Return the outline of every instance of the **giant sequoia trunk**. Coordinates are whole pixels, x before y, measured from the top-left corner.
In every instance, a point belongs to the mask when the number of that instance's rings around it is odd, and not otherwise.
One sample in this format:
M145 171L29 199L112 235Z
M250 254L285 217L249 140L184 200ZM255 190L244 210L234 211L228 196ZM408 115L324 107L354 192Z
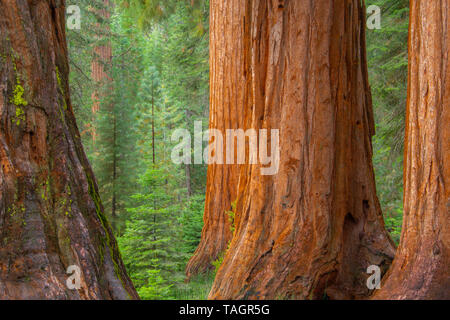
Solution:
M404 219L401 240L395 259L381 288L374 298L381 299L450 299L450 125L450 34L450 1L416 1L411 1L409 48L409 75L405 145L404 192Z
M233 0L223 0L211 6L210 15L210 115L210 129L216 129L225 135L226 129L237 129L244 128L244 107L247 97L244 90L246 85L244 53L244 38L236 38L236 35L243 34L244 6ZM205 209L204 214L204 224L200 244L187 265L186 272L188 279L193 275L211 268L213 262L219 255L224 253L232 236L230 218L227 212L232 211L232 203L236 201L240 167L237 163L232 165L213 163L208 166ZM225 142L222 155L225 155ZM218 150L218 146L214 145L214 150ZM217 142L212 139L213 143Z
M84 153L70 102L68 83L68 61L65 34L65 2L56 0L40 1L0 0L0 174L0 299L123 299L138 298L121 260L116 241L104 216L94 176ZM65 271L73 264L81 269L81 290L69 290L66 284L68 276Z
M394 247L385 229L376 193L372 163L371 135L375 134L365 52L365 11L359 0L276 1L262 0L233 0L231 7L246 6L248 9L240 24L250 24L249 33L233 33L234 44L250 41L251 48L244 55L250 55L251 71L245 74L252 90L248 94L251 101L244 123L255 129L280 129L280 167L277 175L263 177L260 172L261 165L247 165L241 172L240 191L236 217L236 231L222 266L218 272L210 295L211 299L256 299L295 298L299 299L344 298L363 298L371 294L366 285L368 265L379 265L385 273L393 258ZM211 0L211 12L216 12L222 1ZM229 20L230 10L210 21L217 23L217 19ZM242 88L236 86L228 93L232 97L237 96ZM211 51L213 64L218 53ZM236 53L243 48L235 47Z

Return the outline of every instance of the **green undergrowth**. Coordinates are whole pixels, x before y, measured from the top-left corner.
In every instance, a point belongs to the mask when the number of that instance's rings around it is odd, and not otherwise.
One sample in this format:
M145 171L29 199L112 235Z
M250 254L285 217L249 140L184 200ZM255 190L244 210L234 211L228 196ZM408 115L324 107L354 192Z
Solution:
M200 274L192 278L190 282L178 284L172 287L173 297L176 300L205 300L207 299L213 283L215 274L211 272Z

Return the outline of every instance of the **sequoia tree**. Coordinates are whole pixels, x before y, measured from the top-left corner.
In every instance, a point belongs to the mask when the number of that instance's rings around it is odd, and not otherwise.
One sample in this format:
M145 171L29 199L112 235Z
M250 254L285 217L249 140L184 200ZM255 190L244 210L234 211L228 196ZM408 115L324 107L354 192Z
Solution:
M236 35L243 34L245 7L238 2L230 0L225 0L212 5L210 11L210 130L215 129L225 135L226 129L244 129L244 107L247 97L245 89L246 81L243 38L235 38ZM208 166L204 223L200 244L187 265L186 272L188 279L193 275L211 268L212 262L224 253L232 236L232 218L228 215L233 209L233 203L236 203L240 164L225 164L226 145L224 140L222 146L222 160L214 161ZM220 144L211 136L211 146L212 152L220 153Z
M85 155L71 105L68 81L69 66L65 32L65 1L54 0L42 1L0 0L0 180L0 298L5 299L130 299L139 298L124 268L116 242L104 214L95 178ZM67 284L69 275L65 273L69 266L78 266L81 289L72 291ZM76 272L71 279L76 279Z
M236 230L209 297L213 299L273 299L277 298L316 299L328 298L337 299L365 298L371 293L366 285L368 265L378 265L385 273L393 258L394 246L386 232L375 188L371 138L374 133L374 124L365 53L365 9L359 0L276 1L262 0L228 1L231 8L243 7L244 17L235 22L243 26L233 34L223 33L223 37L233 37L234 55L244 54L244 60L251 64L243 74L249 84L248 105L243 104L246 129L279 129L280 147L279 172L273 175L261 175L262 164L245 166L241 169L236 217ZM221 0L211 0L212 29L217 24L230 25L232 10L220 12ZM217 55L222 51L211 51L212 64L221 61L225 70L231 67ZM229 97L239 97L246 86L230 87ZM241 43L248 43L250 47L243 51ZM211 43L218 41L212 36ZM231 73L222 73L224 78Z
M416 1L411 1L410 16L408 90L405 147L404 182L404 218L401 238L394 262L386 277L386 281L381 284L381 290L375 295L375 299L450 299L450 175L450 34L450 1Z

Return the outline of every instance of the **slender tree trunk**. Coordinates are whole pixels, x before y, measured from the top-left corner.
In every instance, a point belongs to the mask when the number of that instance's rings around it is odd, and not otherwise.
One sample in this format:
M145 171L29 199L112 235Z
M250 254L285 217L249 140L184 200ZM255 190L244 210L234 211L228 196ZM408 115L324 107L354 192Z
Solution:
M393 258L394 246L386 231L375 189L371 137L374 133L374 126L365 52L365 10L359 0L276 1L246 0L250 12L239 22L250 24L251 34L233 33L233 43L242 43L242 37L251 39L251 49L244 52L251 55L251 73L246 75L251 83L251 111L245 115L252 129L280 129L280 153L279 172L271 176L261 176L261 165L247 165L241 173L240 192L236 216L236 231L222 266L219 270L209 297L213 299L274 299L278 298L319 299L326 298L339 299L367 297L370 293L366 285L368 265L379 265L385 273ZM215 13L222 1L212 0L211 11ZM217 18L211 18L227 21L231 12L224 12ZM212 62L217 64L218 52L211 51ZM229 96L235 97L239 89L229 91ZM244 6L242 2L236 0L233 4ZM235 47L233 51L238 52L243 49Z
M96 83L97 87L101 87L103 85L111 85L112 80L106 72L105 67L111 64L112 60L112 49L111 45L108 41L107 43L95 47L93 60L91 64L92 79ZM99 90L95 90L92 94L92 112L93 118L95 121L96 114L100 109L102 94ZM104 8L98 11L97 14L108 22L109 22L111 13L109 12L111 5L109 0L103 0ZM108 24L104 25L97 24L98 32L98 41L105 41L105 36L109 33L110 29ZM92 127L92 135L93 143L95 144L97 137L97 132L94 124Z
M246 68L244 58L244 39L239 37L246 27L244 22L246 6L244 1L225 0L221 1L212 1L210 11L210 129L216 129L225 134L225 129L235 129L244 128L244 112L247 98L246 91ZM226 250L228 244L232 237L231 226L227 212L232 209L232 204L237 198L239 171L239 165L215 164L208 165L205 208L204 215L204 224L200 244L187 265L186 274L188 279L193 275L210 269L214 260Z
M187 196L189 199L192 195L192 191L191 172L191 164L184 164L185 176L185 183L187 192ZM186 124L188 128L191 122L190 119L191 118L189 110L187 108L185 109L186 123Z
M114 90L113 80L108 70L111 66L112 62L112 48L110 40L110 25L111 11L113 7L110 0L101 0L97 5L101 2L103 9L94 9L96 15L103 19L103 23L96 23L97 32L96 37L98 44L93 48L94 53L91 65L91 69L92 79L96 87L92 93L92 119L91 129L93 146L95 147L97 141L102 138L97 130L96 124L97 115L101 107L106 108L111 114L113 118L112 149L113 162L110 174L112 187L111 194L111 224L114 232L116 230L118 217L117 202L117 194L116 190L117 182L117 168L118 164L116 151L117 135L116 113L113 99L111 94Z
M116 230L117 222L117 195L116 197L117 189L117 165L118 167L117 158L117 125L116 114L113 109L113 162L112 185L112 197L111 212L112 226L113 230Z
M450 299L450 126L450 34L450 1L423 1L411 0L409 47L409 66L405 150L404 183L405 188L404 199L404 219L401 240L392 266L380 291L375 295L375 299Z
M116 241L106 220L93 173L85 155L71 105L68 82L69 67L65 30L65 2L56 0L38 1L0 0L0 165L0 298L5 299L132 299L138 297L122 262ZM65 271L72 265L78 266L81 271L81 290L69 290L66 284L68 276Z
M185 164L185 173L186 181L187 195L189 199L192 195L192 191L191 174L191 167L189 164Z
M155 160L156 156L155 147L155 126L154 103L154 81L152 78L152 161L154 166L156 162Z

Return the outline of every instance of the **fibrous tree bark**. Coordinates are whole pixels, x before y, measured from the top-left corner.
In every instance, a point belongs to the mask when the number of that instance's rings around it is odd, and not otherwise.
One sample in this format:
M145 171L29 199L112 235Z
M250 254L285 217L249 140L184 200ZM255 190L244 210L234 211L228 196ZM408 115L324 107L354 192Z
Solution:
M359 0L276 1L260 0L235 1L229 5L248 8L240 23L249 25L249 32L233 33L234 44L250 42L250 48L244 52L252 63L245 78L250 84L248 111L243 122L249 129L278 129L280 138L280 160L278 174L261 176L261 165L247 165L241 170L236 218L236 230L229 249L215 280L209 299L271 299L282 298L315 299L329 298L336 299L365 298L371 293L366 285L368 265L378 265L385 273L392 260L395 248L386 231L375 189L371 137L375 133L365 51L365 9ZM212 0L210 12L215 12L223 1ZM217 23L217 18L228 22L228 11L210 21ZM211 51L212 64L217 58L217 52ZM233 87L230 96L234 97L240 91ZM243 48L234 48L238 52Z
M235 36L243 34L245 11L246 6L234 0L225 0L212 5L210 10L210 129L219 130L224 136L227 129L244 129L244 112L247 98L246 89L247 83L244 39ZM236 201L240 166L237 161L233 164L226 164L226 158L222 163L212 163L208 165L205 208L204 215L204 224L200 244L187 265L186 274L188 279L193 275L213 267L211 263L220 255L224 253L232 236L230 219L227 213L232 210L232 204ZM224 143L222 156L226 152ZM214 145L214 150L218 151L218 146ZM217 142L212 138L211 143Z
M123 265L116 241L105 218L95 178L85 155L71 105L68 81L69 66L65 30L65 1L52 0L44 1L0 0L0 209L0 299L132 299L138 297ZM80 290L71 290L67 284L68 276L66 272L70 265L80 268Z
M381 286L381 290L373 297L377 299L450 299L450 133L450 34L450 1L423 1L411 0L410 17L408 91L405 146L404 185L404 218L401 239L393 264Z

